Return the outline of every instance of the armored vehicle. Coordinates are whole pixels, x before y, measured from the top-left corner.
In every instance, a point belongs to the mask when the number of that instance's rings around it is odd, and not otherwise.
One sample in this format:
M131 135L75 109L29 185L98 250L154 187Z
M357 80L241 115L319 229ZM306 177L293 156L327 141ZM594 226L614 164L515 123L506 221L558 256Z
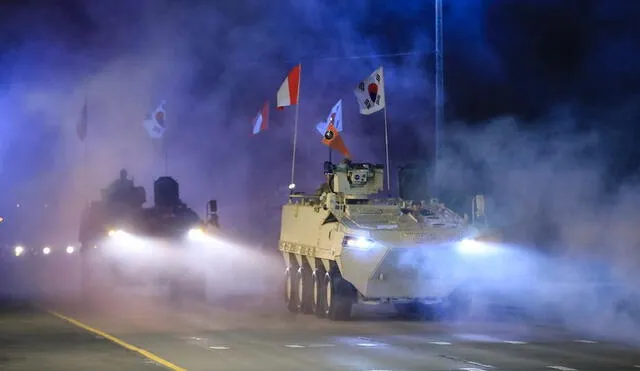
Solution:
M326 181L315 194L292 193L282 209L279 249L283 255L286 266L284 288L285 301L289 311L316 315L334 320L350 319L353 303L375 304L391 302L402 315L429 315L445 311L454 314L462 314L468 307L469 255L489 251L491 244L483 240L482 230L436 200L409 200L380 196L383 186L383 166L369 163L352 163L348 161L338 164L325 161L324 170ZM482 203L478 202L482 209L473 210L479 217L484 211Z
M86 292L108 290L116 286L167 284L172 297L187 291L203 296L205 292L205 273L198 267L199 253L197 246L208 234L215 233L218 226L216 200L208 202L208 217L206 222L180 200L178 182L171 177L160 177L154 183L154 204L150 207L143 207L147 197L144 188L135 186L123 170L119 179L101 191L101 200L92 203L82 214L79 238L83 269L83 283Z

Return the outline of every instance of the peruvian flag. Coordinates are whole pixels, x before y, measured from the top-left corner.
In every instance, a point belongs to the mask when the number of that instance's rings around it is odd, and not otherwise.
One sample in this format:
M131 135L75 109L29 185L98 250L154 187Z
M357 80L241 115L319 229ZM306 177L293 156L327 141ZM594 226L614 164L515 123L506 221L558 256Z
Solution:
M259 111L254 119L253 124L253 135L257 134L262 131L266 130L268 127L269 101L266 101L263 106L261 110Z
M301 64L296 65L298 66L293 67L281 85L277 93L277 108L282 110L284 107L298 104L299 96L300 79L301 69Z

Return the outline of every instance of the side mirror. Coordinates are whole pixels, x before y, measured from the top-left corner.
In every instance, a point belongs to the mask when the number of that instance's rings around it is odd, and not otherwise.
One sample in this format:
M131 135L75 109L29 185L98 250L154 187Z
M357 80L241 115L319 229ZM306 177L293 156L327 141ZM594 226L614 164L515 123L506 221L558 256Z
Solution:
M213 214L217 213L217 201L215 200L209 200L207 204L207 212L208 214L215 213Z
M485 202L484 195L476 195L474 199L475 209L477 218L478 217L483 217L486 215L485 212Z
M207 223L212 224L216 226L218 226L217 204L217 200L209 200L207 203Z

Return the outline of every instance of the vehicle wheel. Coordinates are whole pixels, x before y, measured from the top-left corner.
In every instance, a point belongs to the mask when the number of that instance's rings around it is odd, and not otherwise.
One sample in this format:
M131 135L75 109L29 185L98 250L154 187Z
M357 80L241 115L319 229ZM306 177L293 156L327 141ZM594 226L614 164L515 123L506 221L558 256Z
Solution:
M169 277L168 283L168 295L167 299L171 305L181 305L188 296L189 292L189 287L188 282L189 281L185 282L185 277L178 275Z
M453 292L448 299L446 303L445 315L448 319L460 321L461 320L467 320L471 316L472 302L472 298L470 293L466 290L461 289Z
M295 279L295 274L292 273L291 265L285 270L284 291L285 302L288 310L293 313L297 313L297 293L296 291L297 283Z
M195 290L194 295L198 301L205 302L207 302L207 279L206 274L201 274L203 275L199 275L194 284Z
M399 303L393 304L399 316L406 319L419 320L434 320L439 318L440 310L440 306L436 304L427 304L419 302L411 302L407 303Z
M297 312L305 314L309 314L313 313L313 284L312 277L310 269L304 267L298 268L297 277L297 302L296 300Z
M324 276L321 271L316 270L313 274L313 309L316 316L320 318L324 318L325 314L325 287Z
M107 297L112 294L112 286L108 280L110 276L105 274L105 270L97 256L91 255L94 252L83 251L80 258L81 264L81 285L80 289L83 300L88 301L92 301L101 297Z
M351 318L352 300L351 296L346 293L347 290L344 282L341 276L338 274L331 275L327 273L324 280L325 293L324 310L325 317L332 320L348 320Z
M84 300L88 299L95 290L94 276L93 271L90 260L90 257L86 255L88 254L83 252L81 256L81 293Z

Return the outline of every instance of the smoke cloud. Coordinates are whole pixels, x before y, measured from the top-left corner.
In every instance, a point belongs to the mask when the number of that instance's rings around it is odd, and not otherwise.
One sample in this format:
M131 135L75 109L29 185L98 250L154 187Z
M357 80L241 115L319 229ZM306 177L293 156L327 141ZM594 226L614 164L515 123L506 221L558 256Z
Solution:
M339 98L344 100L345 141L357 160L384 163L383 114L362 117L358 112L352 91L358 81L384 64L393 167L414 158L430 160L433 146L432 25L424 20L432 17L431 3L350 1L348 6L337 2L257 1L212 2L151 1L86 3L69 12L49 7L27 7L0 13L6 29L0 56L0 131L0 159L4 205L25 204L16 218L33 223L40 234L38 244L46 239L75 240L81 209L125 167L146 190L150 202L153 180L164 173L166 147L168 173L180 182L183 201L200 213L208 199L218 199L222 227L230 233L274 249L279 217L278 205L285 201L290 180L294 109L274 110L276 91L291 67L302 62L301 96L295 182L300 190L313 190L322 180L322 163L328 155L315 128ZM490 6L481 1L450 4L446 9L447 114L453 119L445 128L449 148L442 167L449 194L487 193L494 201L488 213L492 222L503 229L513 243L544 251L592 258L613 266L628 284L639 239L637 210L640 194L634 181L616 181L625 167L616 163L622 147L637 147L624 127L638 118L638 110L619 102L594 115L581 103L608 95L619 97L623 89L614 89L614 81L637 87L634 67L629 36L612 45L605 31L598 31L591 48L580 38L565 41L578 49L576 61L544 59L539 55L555 54L542 47L548 39L532 39L539 31L503 1ZM152 141L142 128L142 120L162 99L167 101L167 129L165 147ZM599 24L624 21L632 11L619 5L594 6L582 15ZM270 130L251 137L251 119L267 98L271 101ZM85 97L89 108L89 134L84 144L77 139L75 129ZM398 52L416 54L394 58L332 58ZM547 14L550 6L529 4L526 8ZM560 88L549 85L561 74L567 74ZM1 231L10 240L26 238ZM548 107L570 107L548 114ZM619 122L614 131L598 129ZM614 67L611 58L625 68Z

